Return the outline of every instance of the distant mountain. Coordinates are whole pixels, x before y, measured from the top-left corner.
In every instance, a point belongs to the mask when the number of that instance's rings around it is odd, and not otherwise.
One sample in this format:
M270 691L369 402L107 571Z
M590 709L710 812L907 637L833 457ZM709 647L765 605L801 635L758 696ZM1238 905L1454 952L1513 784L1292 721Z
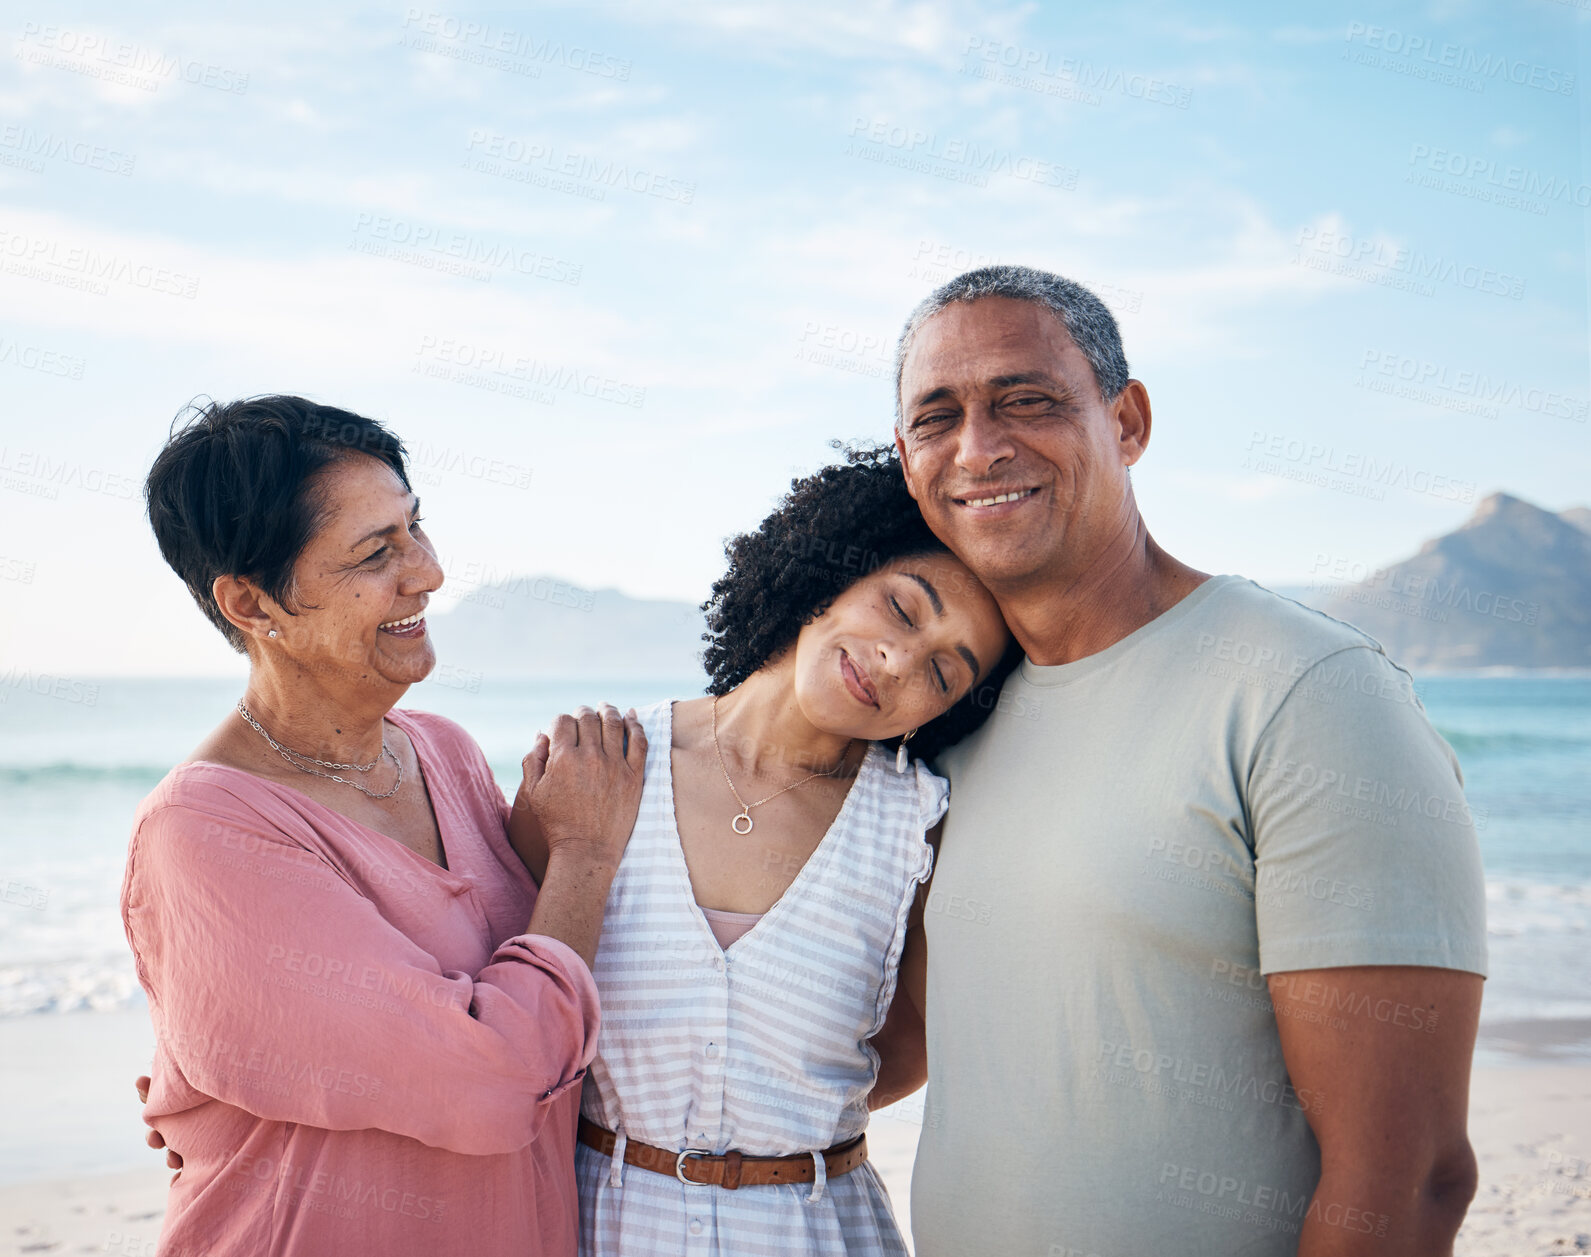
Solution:
M496 677L607 679L670 679L702 676L700 657L703 617L695 605L681 601L634 599L614 589L588 590L551 577L524 576L478 588L451 610L433 617L433 629L441 658L454 668Z
M1352 586L1273 586L1277 591L1356 625L1382 643L1391 657L1414 670L1491 667L1591 667L1591 510L1580 506L1556 515L1500 492L1484 500L1463 527L1424 544L1418 553ZM606 679L701 679L702 615L695 605L683 601L634 599L613 589L587 590L553 578L526 576L478 588L452 610L432 617L441 658L452 668L495 677Z
M1493 667L1591 667L1591 509L1580 507L1556 515L1507 494L1495 493L1480 503L1473 516L1456 531L1426 542L1416 554L1355 585L1313 591L1304 601L1365 631L1380 642L1392 658L1414 670Z

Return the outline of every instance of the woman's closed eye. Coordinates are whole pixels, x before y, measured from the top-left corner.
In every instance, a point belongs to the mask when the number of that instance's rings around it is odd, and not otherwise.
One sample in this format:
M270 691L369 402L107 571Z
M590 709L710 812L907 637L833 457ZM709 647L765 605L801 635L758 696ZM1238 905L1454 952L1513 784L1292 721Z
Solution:
M941 694L948 693L950 688L948 681L943 669L937 660L930 660L928 667L930 675ZM897 617L907 626L915 629L917 625L895 596L890 595L888 600Z
M390 553L390 547L383 545L360 561L362 565L379 566L378 562ZM410 522L409 527L410 533L423 535L423 530L419 527L424 517L417 517Z

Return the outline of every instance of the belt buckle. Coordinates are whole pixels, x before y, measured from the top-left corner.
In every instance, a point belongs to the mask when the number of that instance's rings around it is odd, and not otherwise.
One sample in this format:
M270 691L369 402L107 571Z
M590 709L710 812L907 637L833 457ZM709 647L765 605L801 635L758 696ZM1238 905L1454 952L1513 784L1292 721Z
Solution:
M699 1182L688 1178L685 1173L685 1163L687 1158L694 1156L706 1156L711 1154L704 1150L688 1149L682 1151L677 1155L675 1173L676 1177L682 1184L689 1185L705 1186L711 1184Z

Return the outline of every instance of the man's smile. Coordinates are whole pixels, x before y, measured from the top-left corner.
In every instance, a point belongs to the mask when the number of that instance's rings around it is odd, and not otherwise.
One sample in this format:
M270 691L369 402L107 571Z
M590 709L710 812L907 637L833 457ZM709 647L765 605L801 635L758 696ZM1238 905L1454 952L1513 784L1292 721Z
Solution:
M1010 513L1039 492L1039 486L1029 486L977 491L977 496L953 496L952 500L958 508L972 512L981 517L999 516Z

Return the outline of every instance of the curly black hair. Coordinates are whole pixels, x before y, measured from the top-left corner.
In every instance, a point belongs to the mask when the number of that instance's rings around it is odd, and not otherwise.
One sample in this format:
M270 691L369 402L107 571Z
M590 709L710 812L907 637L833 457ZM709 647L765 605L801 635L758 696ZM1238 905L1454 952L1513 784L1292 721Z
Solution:
M909 493L894 445L844 445L836 439L831 445L844 451L844 460L792 481L789 491L755 531L739 534L725 545L728 566L701 607L706 616L704 661L710 695L724 695L793 643L802 629L856 581L898 558L950 552L929 528ZM995 706L1005 679L1021 660L1023 651L1013 638L998 664L949 710L916 730L907 746L928 761L981 726ZM900 744L898 736L886 742L892 748Z

